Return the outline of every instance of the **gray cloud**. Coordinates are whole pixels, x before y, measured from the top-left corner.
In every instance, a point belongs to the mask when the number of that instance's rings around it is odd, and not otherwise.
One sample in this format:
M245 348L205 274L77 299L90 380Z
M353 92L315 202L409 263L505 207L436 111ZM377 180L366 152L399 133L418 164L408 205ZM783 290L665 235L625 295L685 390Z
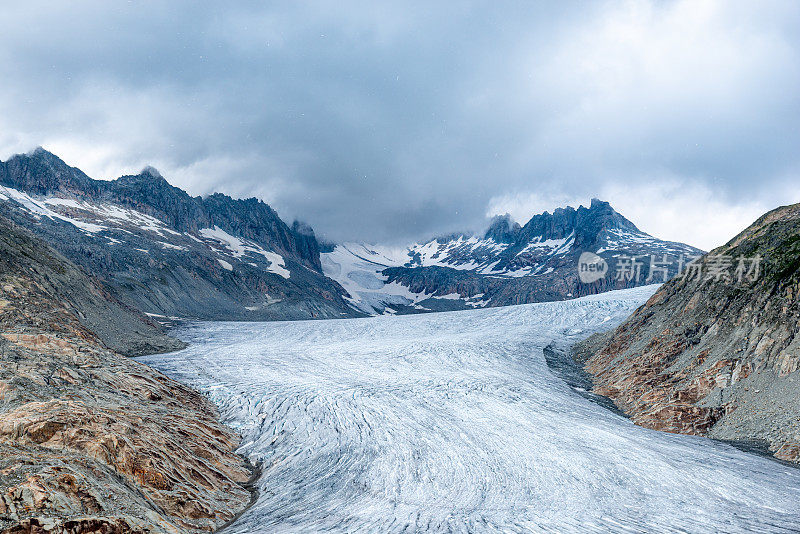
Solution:
M34 3L4 8L0 43L0 158L42 144L97 178L109 178L152 164L174 183L197 195L217 191L266 199L286 218L301 217L330 239L399 241L484 226L486 216L505 209L521 219L565 200L604 196L643 219L634 222L659 235L708 247L746 225L761 210L800 199L798 124L800 117L800 7L792 1L759 3L718 1L569 3L491 2L275 2L238 2L233 6L201 6L194 2L112 3L88 2Z

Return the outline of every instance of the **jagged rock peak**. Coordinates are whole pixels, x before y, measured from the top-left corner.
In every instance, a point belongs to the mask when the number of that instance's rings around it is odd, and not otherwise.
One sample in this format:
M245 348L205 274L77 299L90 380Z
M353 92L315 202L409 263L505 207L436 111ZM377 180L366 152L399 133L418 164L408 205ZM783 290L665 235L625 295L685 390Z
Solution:
M292 225L291 230L296 234L306 236L315 236L314 231L312 227L308 224L301 221L295 220Z
M59 157L40 146L24 154L16 154L11 157L10 160L19 159L25 159L49 163L50 164L56 164L65 167L69 167Z
M71 167L58 157L40 146L27 153L14 155L5 162L0 162L0 183L13 188L36 194L48 194L56 192L72 194L81 192L94 187L92 180L77 168Z
M591 201L590 207L586 210L588 214L593 215L592 219L598 221L600 225L607 229L613 228L622 229L638 232L638 228L629 220L623 216L613 208L609 202L593 198ZM582 205L578 210L579 212L583 209Z
M20 224L33 231L78 265L102 278L125 304L160 315L233 320L300 319L359 315L342 299L343 289L322 274L319 246L312 230L302 222L288 226L270 206L257 198L235 199L221 193L196 197L169 183L153 166L112 180L94 180L42 149L26 154L19 154L0 164L0 184L34 197L55 196L83 201L80 213L64 203L51 204L54 211L67 213L62 218L38 217L35 209L6 195L0 197L0 204ZM47 203L48 199L34 198L31 203ZM220 240L201 231L209 228Z
M29 157L44 155L48 155L53 156L53 154L45 149L40 145L26 153L24 154Z
M521 229L520 225L514 221L510 214L507 213L503 215L497 215L493 217L489 227L485 233L485 238L494 240L499 243L510 243L516 240L517 235Z
M141 170L139 174L143 176L149 176L153 178L163 178L162 174L153 166L147 165Z

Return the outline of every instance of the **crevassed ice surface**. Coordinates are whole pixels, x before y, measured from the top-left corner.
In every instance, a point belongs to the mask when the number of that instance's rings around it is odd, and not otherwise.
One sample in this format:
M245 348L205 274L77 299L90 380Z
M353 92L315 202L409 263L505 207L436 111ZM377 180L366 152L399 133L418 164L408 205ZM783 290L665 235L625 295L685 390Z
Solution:
M181 352L144 358L146 362L208 394L220 408L226 422L244 434L242 452L263 466L258 500L227 532L661 532L780 532L800 529L800 469L699 437L673 435L644 429L583 398L550 372L541 349L553 341L564 344L620 322L652 293L653 288L641 288L571 301L425 315L347 320L259 323L203 323L182 330L182 336L193 344Z

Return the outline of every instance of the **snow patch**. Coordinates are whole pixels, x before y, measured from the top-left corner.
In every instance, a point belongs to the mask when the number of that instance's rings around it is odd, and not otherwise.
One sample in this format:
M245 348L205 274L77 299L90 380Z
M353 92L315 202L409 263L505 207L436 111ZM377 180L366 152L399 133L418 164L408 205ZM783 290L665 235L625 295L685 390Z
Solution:
M279 254L272 252L263 251L261 252L270 263L270 264L267 268L268 271L281 276L286 279L290 278L290 271L285 266L284 258Z
M434 295L434 298L446 300L461 300L464 298L458 293L456 292L444 295Z
M261 254L268 262L267 271L281 276L287 279L290 277L290 271L286 268L284 259L281 255L274 252L266 251L261 247L255 243L249 242L228 233L216 225L212 228L208 228L200 229L199 232L205 239L212 240L225 246L233 257L239 259L248 254Z
M50 209L44 201L40 201L23 192L18 191L12 188L0 186L0 191L6 200L12 200L16 202L33 214L35 218L45 217L65 221L75 226L81 230L89 234L95 234L108 228L104 226L79 220L62 215Z
M167 249L180 250L184 251L188 250L186 247L180 246L165 242L157 241L157 243L161 245L163 248Z

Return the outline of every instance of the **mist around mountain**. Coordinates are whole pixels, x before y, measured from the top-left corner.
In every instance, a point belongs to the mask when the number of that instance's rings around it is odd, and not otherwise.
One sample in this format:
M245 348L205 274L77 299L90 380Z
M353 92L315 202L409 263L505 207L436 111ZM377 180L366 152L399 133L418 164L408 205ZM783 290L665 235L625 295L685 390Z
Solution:
M0 213L27 228L99 280L120 302L164 321L172 317L207 320L270 320L353 317L368 315L455 310L567 299L609 290L665 281L702 252L688 245L660 240L643 232L610 205L595 198L589 207L561 208L534 216L522 226L507 215L496 217L482 235L456 234L417 243L403 249L359 244L320 244L312 228L300 222L287 225L269 205L255 198L240 200L219 193L197 198L172 185L153 167L109 181L95 180L42 148L0 162ZM603 276L588 280L579 273L589 252L593 267L604 267ZM627 273L616 269L630 257Z

